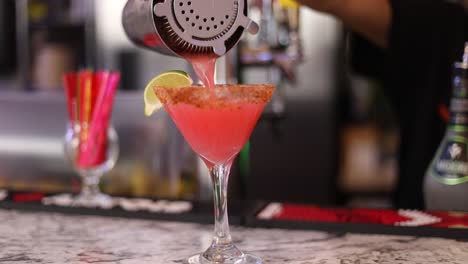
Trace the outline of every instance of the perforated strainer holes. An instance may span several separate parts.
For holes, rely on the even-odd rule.
[[[182,55],[190,53],[215,55],[220,56],[224,54],[236,44],[243,32],[250,24],[251,20],[247,18],[245,12],[247,0],[242,0],[169,0],[140,0],[154,2],[155,26],[162,39],[167,45],[172,50],[177,54]],[[253,32],[253,29],[249,30],[249,32]]]
[[[175,2],[175,9],[177,25],[180,30],[184,31],[188,30],[192,36],[192,37],[200,39],[210,39],[221,34],[225,34],[226,30],[225,27],[231,24],[231,18],[236,17],[236,6],[232,9],[224,4],[219,5],[223,8],[216,13],[212,13],[211,10],[206,10],[206,6],[194,0],[170,0]],[[233,2],[240,1],[236,0]]]

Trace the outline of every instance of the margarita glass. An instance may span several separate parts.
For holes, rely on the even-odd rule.
[[[202,158],[209,170],[213,185],[214,209],[215,217],[214,236],[211,246],[204,252],[188,259],[188,263],[192,264],[199,263],[234,263],[238,264],[257,263],[262,263],[261,259],[255,256],[243,253],[233,244],[229,229],[227,206],[227,189],[230,170],[233,161],[247,141],[265,106],[270,99],[274,90],[273,85],[217,85],[214,89],[195,86],[177,88],[169,87],[154,87],[154,91],[192,149]]]

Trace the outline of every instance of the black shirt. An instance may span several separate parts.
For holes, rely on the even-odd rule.
[[[377,50],[368,43],[356,45],[362,47],[355,49],[353,68],[359,72],[366,73],[383,80],[384,91],[391,102],[395,111],[400,130],[399,165],[397,186],[393,198],[395,207],[401,208],[424,209],[423,182],[426,170],[434,155],[445,131],[447,118],[447,107],[452,89],[452,79],[453,63],[461,60],[463,54],[464,42],[468,40],[467,16],[462,6],[454,3],[445,2],[440,0],[390,0],[392,11],[392,22],[389,34],[389,46],[385,51]],[[383,64],[382,71],[375,67],[378,63]],[[383,62],[375,57],[384,57]]]

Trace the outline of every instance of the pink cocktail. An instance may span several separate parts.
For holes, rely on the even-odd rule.
[[[232,242],[229,230],[227,207],[227,190],[228,178],[232,162],[247,141],[265,106],[271,98],[274,89],[273,85],[219,85],[211,89],[195,86],[180,88],[154,87],[154,91],[192,149],[204,160],[210,172],[213,183],[215,210],[215,232],[213,241],[210,247],[203,253],[192,257],[187,261],[190,263],[234,263],[239,264],[262,263],[260,258],[247,254],[242,253]]]

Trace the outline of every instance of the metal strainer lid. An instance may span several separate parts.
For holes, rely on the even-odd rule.
[[[154,7],[155,21],[155,25],[164,43],[177,54],[182,55],[187,53],[194,54],[202,53],[207,54],[213,53],[218,56],[222,56],[236,44],[240,39],[244,30],[254,34],[258,32],[258,25],[247,17],[247,11],[246,0],[158,0]]]

